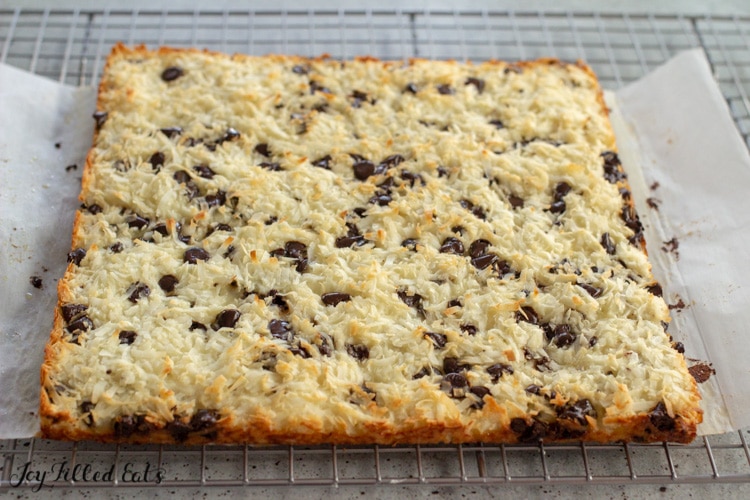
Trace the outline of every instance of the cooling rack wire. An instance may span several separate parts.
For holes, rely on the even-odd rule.
[[[0,10],[0,61],[72,85],[96,84],[109,48],[117,42],[194,47],[251,54],[284,53],[314,56],[326,53],[338,59],[368,54],[387,60],[418,57],[480,61],[490,59],[517,60],[551,56],[566,60],[582,59],[592,66],[604,88],[616,89],[639,78],[682,50],[703,47],[741,135],[750,144],[750,17],[617,14],[594,12],[546,12],[474,10],[266,10],[262,11],[32,10]],[[700,438],[690,445],[648,444],[499,445],[255,447],[204,446],[196,447],[113,445],[26,440],[0,440],[0,494],[13,488],[40,489],[43,472],[44,487],[133,487],[415,484],[449,485],[466,484],[622,484],[729,483],[750,482],[750,451],[744,431]]]

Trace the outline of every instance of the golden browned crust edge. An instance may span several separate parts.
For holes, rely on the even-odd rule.
[[[52,330],[41,369],[40,417],[42,438],[77,441],[88,440],[107,443],[170,444],[198,445],[203,444],[246,444],[259,445],[292,444],[300,445],[331,444],[363,445],[368,444],[391,445],[411,443],[465,443],[482,442],[497,443],[546,442],[653,442],[665,441],[689,443],[696,437],[698,424],[702,421],[702,410],[697,406],[700,399],[696,382],[692,381],[695,403],[687,413],[674,416],[673,424],[665,429],[657,427],[649,413],[642,413],[629,417],[607,418],[606,428],[591,426],[574,429],[545,424],[540,432],[525,434],[513,431],[507,416],[500,416],[505,424],[490,432],[481,432],[474,428],[434,421],[403,422],[399,427],[391,428],[382,422],[362,425],[362,431],[356,434],[347,433],[340,429],[327,433],[320,432],[306,422],[299,422],[299,428],[304,430],[282,432],[275,428],[265,419],[258,417],[235,422],[232,416],[223,416],[216,425],[205,431],[190,433],[185,440],[177,440],[164,423],[146,422],[146,431],[134,433],[128,436],[118,436],[114,429],[98,430],[84,426],[66,411],[57,410],[51,402],[47,390],[53,390],[50,372],[58,346],[62,341],[64,325],[60,310],[70,293],[67,282],[73,266],[69,264],[64,277],[58,282],[58,300]],[[331,59],[327,54],[312,58],[281,55],[251,56],[240,54],[229,55],[207,50],[161,47],[154,52],[141,45],[131,48],[118,42],[112,49],[103,69],[105,75],[116,56],[132,54],[139,56],[174,53],[200,53],[240,60],[263,58],[298,61]],[[552,58],[541,58],[536,60],[511,63],[493,60],[483,63],[523,68],[541,65],[573,65],[583,70],[599,87],[597,99],[605,116],[610,115],[595,73],[585,62],[568,63]],[[89,190],[94,150],[92,146],[87,156],[79,198],[82,202]],[[72,249],[75,249],[81,230],[80,213],[77,211],[74,224]],[[104,77],[98,88],[97,110],[101,109],[101,99],[108,89]],[[390,65],[394,63],[363,55],[356,60]],[[615,137],[609,120],[606,120],[611,140],[610,150],[616,152]],[[536,422],[533,415],[526,415],[523,420],[530,430]],[[629,182],[624,178],[617,186],[630,190]],[[409,59],[411,65],[426,59]],[[634,210],[634,204],[631,197],[626,203]],[[641,248],[646,254],[646,242],[642,239]],[[97,131],[95,130],[92,144],[96,142]],[[685,371],[687,367],[683,357],[682,362]],[[491,411],[491,404],[483,411]]]

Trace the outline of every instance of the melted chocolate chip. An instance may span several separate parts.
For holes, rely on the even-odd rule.
[[[338,248],[342,248],[351,247],[355,245],[360,246],[368,243],[360,233],[359,228],[355,224],[351,223],[346,223],[347,228],[347,232],[346,236],[338,237],[335,241],[335,246]]]
[[[470,369],[470,365],[460,364],[457,357],[445,357],[443,361],[443,371],[445,374],[456,373]]]
[[[408,92],[412,94],[416,94],[418,92],[418,88],[415,83],[410,82],[404,87],[404,92]]]
[[[112,252],[117,254],[118,253],[122,252],[123,248],[123,244],[122,243],[118,241],[111,245],[109,248]]]
[[[508,201],[512,208],[523,208],[524,206],[524,199],[515,195],[512,194],[508,196]]]
[[[656,296],[662,297],[663,295],[663,290],[660,284],[659,283],[655,283],[646,287],[647,290],[652,294]]]
[[[643,239],[643,232],[642,234],[643,227],[633,207],[629,205],[625,205],[622,210],[621,217],[627,227],[633,231],[634,235],[629,239],[630,243],[636,245]]]
[[[97,204],[91,204],[86,207],[86,209],[90,214],[95,215],[96,215],[102,212],[103,210],[101,206]]]
[[[422,301],[423,297],[420,295],[415,293],[414,295],[408,295],[405,290],[398,290],[397,294],[400,300],[406,304],[406,305],[415,309],[422,315],[424,315],[424,310],[422,305]]]
[[[189,329],[190,331],[199,330],[207,331],[207,327],[203,324],[199,322],[195,321],[192,321],[190,326]]]
[[[471,258],[471,262],[474,267],[480,270],[483,270],[499,261],[498,258],[495,254],[485,254],[474,257]]]
[[[605,250],[609,255],[615,255],[616,251],[616,247],[611,238],[608,232],[603,233],[601,238],[600,243]]]
[[[480,399],[473,404],[472,403],[472,408],[477,409],[481,409],[485,406],[484,397],[492,394],[489,388],[482,386],[473,386],[469,388],[469,392],[478,397]]]
[[[455,92],[454,88],[448,84],[441,84],[436,87],[439,94],[444,95],[453,95]]]
[[[323,157],[316,160],[312,162],[312,165],[321,168],[325,169],[330,170],[330,162],[332,159],[330,155],[327,155]]]
[[[289,322],[282,320],[274,319],[268,322],[268,328],[272,336],[273,337],[287,342],[291,342],[293,340],[294,334],[291,324]]]
[[[43,282],[41,277],[37,276],[31,276],[29,279],[30,284],[35,288],[40,289],[44,288],[43,287]]]
[[[557,214],[565,212],[566,208],[566,203],[562,200],[555,200],[550,206],[549,210],[551,213],[555,213]]]
[[[340,292],[329,292],[320,296],[324,304],[328,306],[335,306],[342,302],[347,302],[351,300],[351,296],[349,294]]]
[[[570,326],[566,324],[559,324],[553,329],[546,325],[545,332],[547,339],[560,348],[566,347],[573,343],[576,339],[576,335],[570,331]]]
[[[132,436],[134,434],[145,434],[152,430],[153,426],[146,419],[145,415],[126,415],[118,418],[114,423],[114,430],[116,437],[125,438]]]
[[[95,328],[92,320],[87,316],[83,315],[69,323],[67,327],[68,332],[72,333],[77,332],[83,332]]]
[[[193,431],[200,431],[206,429],[215,425],[219,419],[219,412],[215,410],[201,409],[196,412],[191,418],[190,425]]]
[[[492,245],[489,241],[485,239],[474,240],[470,245],[469,250],[469,257],[476,258],[487,254],[487,249]]]
[[[475,336],[477,332],[477,328],[474,324],[465,323],[460,325],[460,330],[470,336]]]
[[[529,306],[523,306],[520,310],[516,312],[516,322],[527,322],[533,325],[539,325],[539,316],[533,308]]]
[[[229,328],[233,328],[239,320],[241,316],[240,310],[232,309],[225,309],[219,313],[216,317],[212,326],[213,330],[218,330],[224,327]]]
[[[401,242],[401,246],[406,248],[412,251],[417,251],[418,240],[414,238],[407,238]]]
[[[85,416],[84,420],[86,424],[90,426],[94,423],[92,411],[96,406],[90,401],[84,401],[80,404],[79,409],[80,413]]]
[[[80,248],[72,251],[67,254],[67,262],[72,263],[78,266],[86,255],[86,250]]]
[[[425,332],[423,337],[430,339],[436,348],[442,348],[446,346],[447,340],[447,336],[443,334],[432,332]]]
[[[485,370],[489,373],[492,378],[492,382],[495,383],[505,374],[512,375],[514,372],[513,368],[510,365],[502,363],[498,363],[490,366]]]
[[[504,128],[504,124],[501,120],[497,119],[494,119],[487,122],[492,125],[497,129],[501,129]]]
[[[482,220],[486,220],[486,214],[484,208],[475,205],[470,201],[466,199],[459,200],[460,205],[467,210],[469,210],[473,215]]]
[[[584,283],[577,283],[578,286],[582,288],[594,298],[597,298],[601,296],[603,292],[603,289]]]
[[[267,143],[260,143],[255,146],[254,151],[259,154],[266,157],[270,158],[272,153],[271,152]]]
[[[661,431],[670,431],[674,429],[675,425],[675,419],[669,415],[665,405],[663,402],[659,402],[649,413],[649,418],[652,425]]]
[[[98,130],[103,126],[106,121],[108,117],[108,112],[104,111],[97,111],[91,116],[95,119],[96,129]]]
[[[692,377],[695,379],[696,383],[703,383],[707,381],[710,377],[716,373],[714,369],[708,364],[704,363],[700,363],[687,368]]]
[[[478,93],[481,95],[485,87],[485,80],[474,77],[470,77],[465,81],[465,85],[472,85],[476,88]]]
[[[161,77],[162,81],[169,82],[175,80],[180,77],[184,75],[184,71],[179,67],[168,67],[162,72]]]
[[[88,306],[81,304],[70,303],[72,304],[65,304],[61,306],[61,314],[66,324],[70,322],[75,319],[87,310]]]
[[[136,303],[142,298],[148,297],[150,294],[150,288],[146,285],[140,282],[136,282],[129,287],[129,291],[128,300],[133,303]]]
[[[684,354],[685,350],[684,344],[681,342],[675,342],[672,344],[672,348],[676,350],[678,353],[683,354]]]
[[[172,422],[169,422],[166,426],[166,428],[175,441],[180,443],[186,441],[191,431],[191,428],[189,424],[179,419],[175,418]]]
[[[626,178],[626,175],[620,167],[621,163],[618,156],[615,152],[606,151],[601,154],[603,161],[604,178],[610,183],[614,184]]]
[[[209,207],[220,206],[224,205],[226,202],[226,192],[222,190],[217,190],[216,193],[205,195],[205,201]]]
[[[346,350],[349,355],[359,361],[365,360],[369,358],[369,349],[366,345],[360,344],[346,344]]]
[[[462,242],[458,239],[454,237],[447,237],[443,242],[439,250],[440,253],[447,253],[461,255],[464,253],[464,246]]]
[[[183,129],[180,127],[166,127],[168,128],[163,128],[159,130],[168,138],[171,139],[180,135],[183,133]]]
[[[211,257],[204,249],[197,247],[191,247],[185,251],[183,258],[184,262],[191,264],[197,264],[199,260],[206,261]]]
[[[150,220],[137,214],[131,214],[127,219],[127,223],[130,228],[142,229],[150,224]]]
[[[174,291],[175,287],[180,281],[173,275],[164,275],[159,279],[158,284],[161,289],[166,293],[170,293]]]
[[[586,417],[587,416],[597,419],[597,413],[591,402],[587,399],[581,399],[573,403],[569,403],[565,405],[557,410],[558,418],[575,421],[577,423],[584,426],[588,426],[588,421]]]
[[[128,330],[123,330],[125,331],[120,331],[118,335],[119,343],[129,345],[133,344],[137,336],[137,332]]]
[[[193,170],[201,177],[207,179],[211,179],[214,177],[215,173],[208,165],[202,164],[200,165],[193,166]]]
[[[374,163],[370,161],[365,159],[356,160],[352,167],[354,172],[354,175],[358,180],[363,181],[372,176],[375,172],[376,167]]]

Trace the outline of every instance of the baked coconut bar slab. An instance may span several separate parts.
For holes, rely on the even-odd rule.
[[[667,332],[668,309],[651,274],[641,231],[595,75],[585,65],[546,60],[518,63],[490,62],[476,65],[436,61],[383,62],[370,58],[345,61],[278,56],[255,57],[163,48],[156,51],[115,45],[99,87],[95,140],[87,160],[67,271],[59,286],[59,303],[42,370],[41,435],[55,439],[169,443],[414,443],[691,440],[702,417],[696,384]]]

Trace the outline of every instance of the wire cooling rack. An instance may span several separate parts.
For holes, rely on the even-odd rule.
[[[386,60],[418,57],[480,61],[490,59],[516,60],[550,56],[566,60],[584,59],[591,65],[605,88],[616,89],[639,78],[683,49],[703,47],[740,133],[750,146],[750,18],[580,12],[386,10],[204,11],[72,10],[25,10],[0,10],[0,61],[72,85],[96,84],[109,48],[117,42],[194,47],[253,54],[288,53],[310,56],[326,53],[339,59],[369,54]],[[37,490],[51,486],[83,487],[333,485],[366,484],[613,484],[750,482],[750,454],[745,431],[698,439],[692,445],[654,444],[493,445],[419,446],[227,447],[115,446],[92,443],[66,443],[38,440],[0,440],[0,492],[19,487]]]

